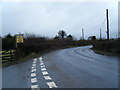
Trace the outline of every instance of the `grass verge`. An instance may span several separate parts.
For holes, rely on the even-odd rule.
[[[115,56],[120,57],[120,55],[116,53],[109,52],[96,49],[92,48],[91,48],[94,52],[100,54],[110,56]]]

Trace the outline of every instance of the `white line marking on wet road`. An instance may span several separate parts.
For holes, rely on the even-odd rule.
[[[36,69],[32,69],[31,72],[36,72]]]
[[[40,63],[40,65],[44,65],[44,63]]]
[[[37,85],[38,79],[37,81],[36,74],[36,67],[37,59],[34,59],[33,63],[32,63],[31,76],[31,82],[32,86],[31,84],[31,89],[36,90],[33,88],[39,88],[37,90],[39,89],[40,90],[39,87],[39,85]]]
[[[36,64],[36,61],[34,61],[33,64]]]
[[[35,58],[34,61],[37,61],[37,58]]]
[[[41,70],[44,78],[46,80],[46,82],[49,88],[56,88],[59,87],[56,85],[55,82],[52,81],[52,78],[49,76],[49,73],[47,71],[45,67],[44,62],[42,61],[42,57],[39,58],[39,61],[40,61],[40,67],[41,67]],[[49,82],[47,80],[51,80]],[[47,75],[47,76],[46,76]],[[51,81],[51,82],[50,82]]]
[[[37,78],[32,78],[31,81],[32,83],[36,83],[37,82]]]
[[[57,88],[56,84],[53,82],[47,82],[47,84],[49,87],[50,88]]]
[[[47,69],[45,68],[41,68],[42,71],[45,71]]]
[[[51,80],[53,79],[49,76],[44,76],[45,80]]]
[[[45,66],[46,65],[42,65],[41,68],[44,68]]]
[[[31,73],[31,77],[35,77],[36,75],[36,73]]]
[[[37,67],[32,67],[32,69],[35,69]]]
[[[33,67],[37,65],[36,64],[32,64]]]
[[[39,86],[37,85],[32,85],[31,88],[39,88]]]
[[[42,75],[47,75],[49,73],[46,71],[41,72],[44,74]]]

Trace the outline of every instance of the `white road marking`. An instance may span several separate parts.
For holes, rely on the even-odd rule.
[[[38,82],[37,81],[37,78],[31,78],[31,82],[34,83]]]
[[[36,64],[32,64],[33,67],[37,65]]]
[[[42,57],[40,57],[39,60],[42,60]]]
[[[35,61],[37,61],[36,57],[34,60]]]
[[[36,61],[34,61],[33,64],[36,64]]]
[[[51,80],[53,79],[49,76],[44,76],[45,80]]]
[[[36,73],[31,73],[31,77],[35,77],[36,75]]]
[[[42,75],[47,75],[49,73],[46,71],[41,72],[44,74]]]
[[[47,84],[49,87],[50,88],[57,88],[56,84],[53,82],[47,82]]]
[[[43,61],[40,61],[40,63],[43,63]]]
[[[37,69],[32,69],[31,72],[35,72],[36,70]]]
[[[45,66],[46,65],[41,65],[41,68],[44,68]]]
[[[47,72],[44,64],[42,60],[42,57],[38,58],[40,59],[39,62],[40,60],[40,65],[42,73],[44,77],[44,78],[46,81],[48,86],[50,87],[48,88],[57,88],[58,86],[54,83],[56,82],[53,82],[51,77],[49,76],[48,76],[48,72]],[[51,80],[51,82],[48,82],[47,80]],[[46,74],[47,76],[45,76]]]
[[[37,67],[32,67],[32,69],[35,69]]]
[[[47,69],[45,68],[41,68],[42,71],[45,71]]]
[[[37,59],[34,59],[32,66],[31,75],[31,81],[32,85],[31,86],[31,90],[36,90],[35,88],[37,88],[37,90],[39,90],[40,90],[38,85],[34,83],[37,83],[38,81],[36,77],[36,72],[35,74],[36,70],[36,67]]]
[[[31,88],[39,88],[39,86],[37,85],[32,85]]]
[[[40,63],[40,65],[44,65],[44,63]]]

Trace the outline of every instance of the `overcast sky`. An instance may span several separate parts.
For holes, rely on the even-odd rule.
[[[63,2],[38,2],[40,3],[32,2],[28,3],[22,2],[12,2],[10,3],[1,3],[2,7],[2,16],[0,14],[0,16],[2,19],[2,35],[6,35],[7,33],[18,34],[19,32],[22,33],[26,33],[24,32],[39,34],[45,36],[52,37],[56,36],[59,30],[63,30],[66,31],[67,34],[71,34],[78,39],[81,37],[81,30],[83,27],[85,34],[85,38],[87,38],[92,35],[98,36],[96,37],[99,38],[99,32],[101,27],[102,31],[102,37],[105,38],[106,38],[106,9],[109,9],[109,16],[110,32],[110,36],[111,38],[115,38],[118,34],[118,3],[108,2]]]

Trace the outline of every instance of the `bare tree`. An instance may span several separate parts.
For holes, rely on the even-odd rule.
[[[62,39],[67,35],[65,31],[61,30],[58,32],[58,34]]]
[[[73,37],[70,33],[67,37],[68,40],[73,40]]]

